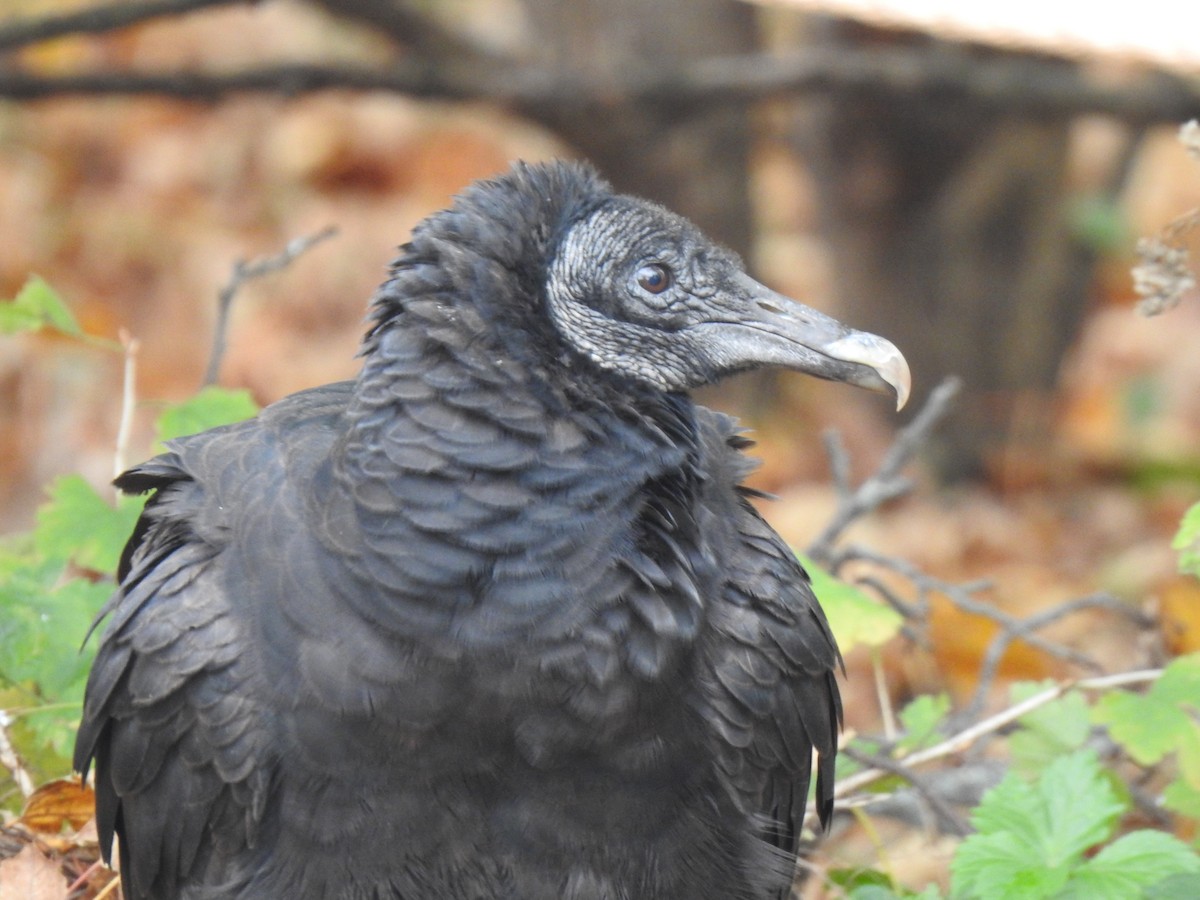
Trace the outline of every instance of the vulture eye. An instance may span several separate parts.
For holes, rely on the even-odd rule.
[[[637,272],[636,278],[639,286],[650,293],[659,294],[668,289],[672,283],[672,273],[669,267],[661,263],[643,265]]]

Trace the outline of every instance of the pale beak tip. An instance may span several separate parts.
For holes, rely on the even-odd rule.
[[[885,384],[893,390],[896,396],[897,411],[903,408],[911,394],[911,374],[907,361],[896,346],[885,339],[869,333],[854,331],[823,349],[836,358],[866,366]],[[883,385],[876,380],[875,385],[882,389]]]
[[[891,385],[896,394],[896,410],[900,411],[905,405],[911,393],[911,374],[905,358],[897,350],[894,358],[886,365],[880,368],[880,376]]]

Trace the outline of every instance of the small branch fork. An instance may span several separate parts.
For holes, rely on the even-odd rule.
[[[230,314],[235,296],[247,282],[285,269],[298,257],[315,245],[338,234],[336,226],[328,226],[317,233],[292,239],[280,253],[248,261],[242,260],[235,261],[229,281],[219,291],[216,323],[210,357],[203,380],[203,386],[215,384],[227,349]]]
[[[912,490],[912,482],[901,473],[925,444],[931,431],[949,412],[962,387],[960,379],[948,378],[935,388],[926,404],[912,421],[899,432],[876,472],[870,476],[856,489],[850,488],[850,457],[837,431],[827,431],[823,436],[840,502],[831,521],[806,550],[807,555],[836,572],[841,565],[834,547],[850,524],[893,500],[905,495]]]

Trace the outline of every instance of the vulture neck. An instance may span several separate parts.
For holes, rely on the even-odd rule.
[[[559,637],[611,620],[611,629],[628,630],[619,613],[631,583],[663,576],[642,573],[626,559],[667,555],[690,573],[698,542],[691,514],[699,484],[695,410],[690,398],[599,375],[550,367],[510,352],[474,310],[431,298],[405,301],[402,312],[375,328],[349,413],[349,427],[336,470],[342,492],[351,499],[363,550],[358,574],[388,595],[392,621],[379,623],[410,635],[427,626],[426,637],[446,633],[446,615],[453,617],[454,646],[507,645],[515,635]],[[679,639],[675,618],[693,619],[694,588],[681,592],[679,617],[647,613],[671,624],[671,642]]]

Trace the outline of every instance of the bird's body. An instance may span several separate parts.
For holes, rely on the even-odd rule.
[[[665,210],[616,196],[582,167],[549,164],[478,186],[417,229],[377,297],[359,379],[292,395],[248,422],[186,438],[117,481],[124,490],[155,491],[125,553],[106,631],[92,674],[76,752],[80,769],[95,759],[99,832],[105,845],[118,833],[128,898],[286,898],[658,900],[787,897],[815,747],[818,811],[829,815],[839,710],[836,648],[801,566],[748,503],[739,483],[747,468],[733,421],[694,404],[683,390],[750,363],[691,351],[674,357],[636,351],[661,325],[578,271],[593,251],[600,267],[659,296],[653,261],[686,296],[656,310],[667,319],[714,293],[700,283],[705,265],[733,263]],[[838,364],[861,367],[858,336]],[[692,325],[681,320],[664,332],[675,340]],[[874,385],[870,373],[834,374]]]

